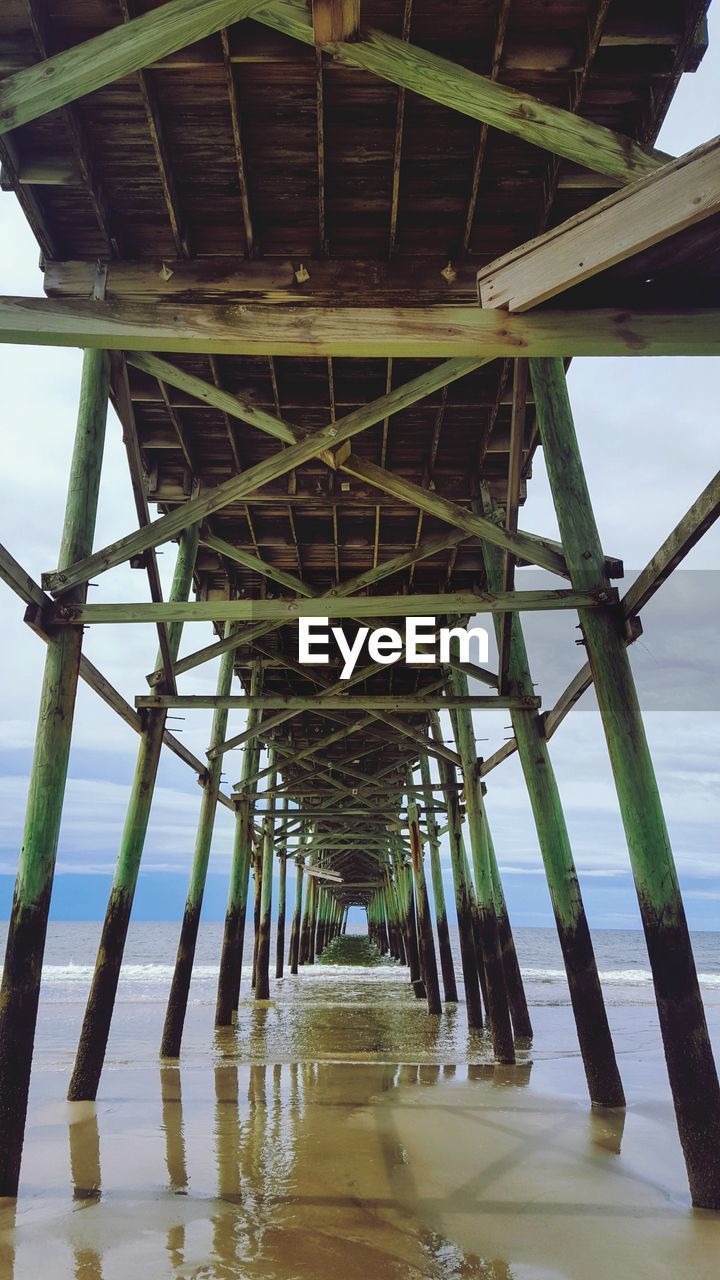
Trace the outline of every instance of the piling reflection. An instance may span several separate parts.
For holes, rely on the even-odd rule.
[[[188,1177],[182,1115],[182,1089],[179,1067],[162,1065],[160,1071],[161,1097],[162,1101],[161,1126],[165,1140],[165,1156],[169,1191],[177,1195],[186,1195],[189,1181]],[[178,1269],[184,1261],[185,1227],[183,1222],[173,1223],[168,1227],[166,1247],[171,1266]]]
[[[185,1143],[183,1125],[181,1076],[179,1067],[162,1065],[160,1069],[162,1108],[162,1129],[165,1137],[167,1170],[170,1190],[175,1194],[187,1194],[189,1180],[187,1170]]]
[[[90,1102],[70,1103],[69,1142],[73,1200],[86,1207],[96,1203],[101,1199],[101,1176],[100,1139],[95,1104]],[[84,1243],[75,1243],[73,1248],[74,1280],[103,1280],[102,1256],[98,1251]]]
[[[17,1215],[17,1203],[15,1199],[0,1198],[0,1275],[8,1280],[15,1280],[15,1244],[14,1239]]]
[[[98,1201],[101,1195],[100,1142],[95,1104],[90,1102],[69,1104],[72,1114],[69,1126],[70,1159],[73,1188],[73,1199],[77,1201]]]
[[[615,1166],[623,1133],[624,1113],[611,1111],[580,1112],[537,1095],[515,1096],[531,1084],[532,1063],[503,1066],[369,1060],[350,1063],[311,1059],[289,1063],[238,1062],[237,1046],[218,1035],[213,1073],[173,1065],[162,1066],[144,1129],[126,1136],[122,1189],[133,1188],[129,1199],[112,1186],[118,1167],[118,1132],[102,1137],[112,1151],[109,1204],[102,1193],[100,1136],[94,1105],[75,1104],[68,1118],[73,1207],[79,1210],[68,1219],[67,1246],[72,1262],[49,1274],[81,1280],[108,1280],[112,1274],[136,1274],[136,1267],[104,1252],[142,1242],[143,1274],[230,1280],[324,1280],[409,1279],[518,1280],[525,1273],[508,1260],[515,1231],[532,1229],[534,1205],[510,1191],[532,1163],[563,1149],[569,1124],[574,1126],[573,1163],[583,1151],[589,1171]],[[39,1273],[14,1257],[8,1231],[0,1232],[0,1277],[21,1280]],[[560,1197],[562,1213],[589,1213],[593,1200],[572,1196],[573,1183],[565,1183]],[[270,1008],[257,1010],[256,1025],[273,1020]],[[146,1160],[132,1148],[145,1141]],[[165,1159],[156,1164],[158,1139]]]
[[[622,1140],[626,1122],[626,1110],[622,1108],[592,1108],[589,1113],[589,1121],[591,1141],[595,1147],[614,1155],[619,1155],[621,1151]]]

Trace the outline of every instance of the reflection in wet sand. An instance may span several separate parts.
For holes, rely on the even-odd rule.
[[[607,1280],[607,1274],[657,1280],[659,1258],[671,1276],[714,1277],[720,1222],[710,1215],[691,1215],[669,1104],[663,1098],[661,1051],[637,1064],[647,1103],[628,1113],[588,1110],[579,1060],[562,1053],[531,1062],[526,1051],[515,1066],[494,1067],[487,1061],[483,1036],[465,1050],[469,1067],[447,1057],[447,1029],[385,981],[382,999],[371,997],[373,979],[363,983],[358,1004],[328,981],[315,978],[259,1008],[247,1001],[236,1026],[216,1033],[211,1059],[179,1066],[127,1065],[106,1075],[105,1102],[58,1107],[58,1072],[38,1072],[25,1158],[26,1185],[16,1221],[13,1206],[0,1204],[0,1280],[166,1280],[501,1280]],[[399,1054],[402,1028],[419,1056]],[[538,1035],[552,1039],[537,1013]],[[554,1009],[552,1030],[557,1042],[559,1014]]]

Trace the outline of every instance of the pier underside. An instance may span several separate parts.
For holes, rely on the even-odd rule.
[[[720,484],[715,477],[630,589],[622,594],[620,548],[600,546],[564,376],[573,356],[647,358],[720,353],[720,144],[715,140],[676,160],[653,145],[681,75],[698,67],[706,46],[705,3],[589,0],[432,3],[419,0],[269,0],[68,1],[8,0],[0,13],[0,152],[3,188],[17,195],[43,254],[44,299],[0,298],[0,341],[85,349],[78,427],[60,556],[38,584],[1,548],[0,573],[27,605],[26,620],[48,646],[42,709],[0,1003],[0,1195],[17,1193],[44,946],[78,677],[90,684],[139,735],[137,770],[68,1095],[75,1102],[97,1097],[162,746],[182,757],[203,784],[196,840],[160,1049],[165,1060],[180,1057],[218,803],[235,812],[235,833],[214,1025],[232,1027],[240,1003],[244,938],[254,924],[253,989],[259,1004],[342,939],[351,906],[366,910],[373,955],[394,957],[433,1021],[462,999],[471,1031],[485,1027],[499,1075],[526,1054],[533,1030],[484,800],[495,769],[517,751],[532,806],[591,1103],[620,1110],[626,1103],[548,742],[564,717],[593,682],[605,729],[648,948],[677,1123],[694,1205],[720,1209],[720,1094],[675,868],[626,648],[641,634],[640,611],[719,514]],[[577,612],[586,654],[555,707],[543,707],[524,644],[522,614],[543,609]],[[157,669],[139,673],[134,707],[82,655],[83,627],[139,623],[158,632]],[[113,404],[126,447],[138,526],[107,548],[93,545],[107,406]],[[561,540],[524,528],[522,510],[537,448],[543,448]],[[365,642],[350,673],[333,641],[325,661],[303,655],[298,636],[309,617]],[[169,713],[213,709],[206,760],[197,760],[168,729]],[[149,584],[150,602],[112,602],[112,569],[130,563]],[[480,759],[476,741],[483,711],[506,710],[513,736]],[[399,656],[387,629],[404,627],[415,619],[427,634],[416,654]],[[470,620],[495,630],[497,663],[466,644]],[[182,677],[213,663],[217,693],[188,695]],[[156,551],[178,544],[172,592],[163,600]],[[523,590],[515,570],[532,564],[551,575],[544,590]],[[213,623],[213,642],[193,643],[193,622]],[[241,733],[227,731],[230,710],[247,712]],[[442,872],[450,859],[453,901],[446,904]],[[434,632],[452,632],[437,654]]]

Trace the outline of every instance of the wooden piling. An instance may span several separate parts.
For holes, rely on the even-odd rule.
[[[254,811],[252,801],[241,793],[241,798],[236,801],[234,842],[219,971],[215,1018],[215,1026],[229,1026],[239,1003],[250,869],[252,858],[252,832]],[[259,757],[259,744],[255,738],[244,743],[241,776],[241,786],[256,770]],[[260,668],[258,662],[253,662],[250,683],[251,694],[260,691]],[[256,726],[260,713],[251,709],[247,717],[246,729],[252,731]]]
[[[308,935],[308,947],[306,963],[314,966],[316,954],[316,938],[317,918],[318,892],[319,886],[316,878],[313,875],[310,879],[309,908]]]
[[[409,867],[403,864],[401,856],[396,854],[396,877],[399,885],[401,906],[403,913],[406,956],[410,974],[410,981],[417,999],[425,998],[426,992],[420,958],[412,873]]]
[[[163,709],[149,709],[141,737],[123,832],[74,1065],[67,1096],[70,1101],[95,1100],[103,1067],[133,903],[152,804],[168,712]],[[180,539],[170,599],[187,600],[191,589],[199,536],[199,525],[193,525],[183,532]],[[182,622],[169,626],[168,642],[170,657],[174,663],[178,653],[182,630]],[[157,666],[161,665],[162,657],[158,653]]]
[[[315,879],[308,875],[306,882],[305,900],[301,923],[299,946],[299,964],[303,964],[307,963],[309,951],[309,938],[311,914],[311,901],[314,890]]]
[[[679,1133],[687,1167],[694,1206],[720,1210],[720,1092],[676,870],[627,650],[623,616],[617,607],[608,606],[591,619],[589,610],[579,610],[580,623],[592,671],[627,841],[647,944]],[[532,360],[530,368],[547,471],[572,584],[610,588],[578,445],[562,360]]]
[[[221,779],[222,755],[209,758],[207,776],[203,787],[194,853],[175,966],[164,1024],[161,1045],[161,1057],[166,1058],[179,1058],[202,905]],[[221,658],[216,691],[222,697],[229,693],[232,681],[234,654],[231,650]],[[209,745],[211,749],[222,744],[226,735],[228,711],[221,706],[214,711]],[[226,635],[231,633],[232,624],[226,624]]]
[[[475,880],[480,939],[487,989],[487,1008],[495,1060],[514,1064],[515,1058],[513,1037],[493,892],[487,825],[471,710],[461,706],[456,711],[453,718],[465,785],[466,808]],[[450,668],[450,684],[455,695],[464,696],[467,692],[467,678],[461,670]]]
[[[417,908],[417,931],[429,1014],[440,1014],[442,1007],[440,995],[437,965],[423,859],[423,852],[417,805],[415,801],[412,774],[408,778],[407,801],[408,815],[407,820],[411,852],[412,868]]]
[[[438,833],[438,826],[434,812],[427,810],[426,817],[437,934],[445,1003],[456,1003],[458,999],[456,979],[447,919],[447,912],[440,857],[440,839]],[[420,756],[420,768],[423,787],[428,788],[431,783],[429,759],[426,753],[422,752]]]
[[[262,861],[260,910],[257,942],[255,1000],[268,1000],[270,995],[269,976],[270,942],[272,895],[274,848],[274,829],[275,823],[272,811],[264,815],[263,826]],[[268,779],[268,792],[273,793],[276,782],[276,754],[274,748],[270,748],[268,755],[268,763],[271,769]]]
[[[292,975],[298,975],[300,936],[302,917],[303,877],[304,862],[302,856],[298,855],[295,860],[296,871],[294,908],[291,929],[289,952],[289,959],[290,971]]]
[[[278,912],[276,930],[276,968],[275,973],[276,979],[282,978],[284,970],[286,898],[287,872],[286,838],[283,836],[282,845],[279,851],[279,877],[278,900]],[[287,811],[288,805],[287,798],[284,799],[282,807]]]
[[[462,839],[462,822],[455,783],[455,766],[443,757],[438,757],[439,776],[444,788],[444,798],[447,809],[448,836],[454,887],[456,911],[468,1024],[472,1028],[483,1028],[483,1016],[473,930],[473,905],[470,875]],[[430,713],[431,733],[438,743],[444,742],[438,713]]]
[[[509,1004],[515,1039],[528,1040],[532,1039],[533,1031],[506,902],[489,825],[487,831],[493,891],[498,927],[499,938]]]
[[[0,997],[0,1196],[15,1196],[18,1189],[46,932],[66,782],[83,634],[83,627],[67,627],[49,635],[24,830],[8,933]],[[92,350],[84,353],[76,435],[72,460],[60,554],[61,571],[88,555],[92,549],[105,435],[109,386],[110,358],[106,351]],[[71,603],[85,601],[86,586],[72,589],[65,598]]]
[[[257,957],[259,937],[262,887],[262,839],[260,843],[255,845],[253,857],[254,887],[253,934],[253,952],[251,982],[251,989],[255,991],[257,976]]]
[[[560,795],[540,715],[534,710],[511,712],[511,719],[533,814],[567,977],[570,997],[591,1101],[598,1106],[623,1107],[625,1101],[593,948]],[[509,619],[508,684],[517,692],[534,689],[521,622],[517,614]],[[483,556],[489,587],[503,580],[502,555],[483,544]],[[483,502],[487,514],[492,506],[484,493]]]

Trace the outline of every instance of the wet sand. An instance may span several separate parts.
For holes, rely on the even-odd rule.
[[[337,985],[302,973],[288,996],[260,1008],[245,1000],[237,1028],[213,1038],[210,1007],[191,1006],[186,1062],[161,1068],[151,1032],[162,1008],[124,1005],[97,1106],[62,1102],[72,1058],[46,1024],[34,1082],[18,1208],[0,1201],[0,1277],[4,1280],[145,1280],[233,1280],[246,1276],[266,1280],[414,1280],[418,1277],[497,1280],[714,1278],[720,1255],[720,1216],[691,1210],[652,1010],[645,1006],[617,1006],[612,1015],[629,1105],[627,1114],[589,1109],[567,1007],[534,1006],[535,1042],[514,1068],[491,1066],[485,1036],[465,1041],[464,1063],[449,1062],[447,1037],[409,995],[402,972],[385,984],[382,1004],[367,998],[373,976]],[[78,1009],[57,1006],[70,1045]],[[400,1062],[402,1037],[417,1049],[414,1062]],[[444,1018],[460,1022],[460,1010]]]

